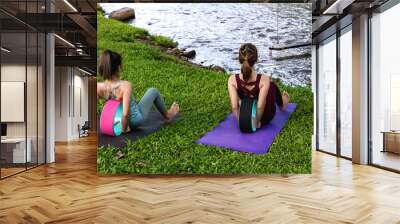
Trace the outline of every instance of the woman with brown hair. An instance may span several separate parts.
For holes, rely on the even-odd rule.
[[[263,125],[269,123],[275,115],[276,108],[276,104],[278,105],[281,111],[284,111],[290,100],[289,94],[285,91],[282,95],[277,85],[270,80],[269,76],[256,73],[254,66],[258,59],[258,55],[256,46],[250,43],[244,43],[239,50],[239,61],[241,65],[241,70],[240,74],[231,75],[228,81],[228,88],[231,104],[232,111],[238,120],[240,116],[239,111],[241,100],[245,98],[257,99],[256,122],[258,129]]]
[[[122,132],[125,133],[129,131],[129,128],[134,128],[140,126],[147,118],[153,105],[157,108],[158,111],[162,114],[166,121],[171,121],[179,111],[179,105],[174,102],[171,106],[169,110],[167,110],[163,98],[160,93],[156,88],[149,88],[140,101],[137,104],[132,94],[132,84],[128,81],[120,80],[120,73],[122,62],[122,58],[120,54],[109,50],[105,50],[100,57],[99,73],[103,78],[105,82],[97,82],[97,95],[107,100],[110,99],[116,99],[121,101],[123,109],[122,116]]]

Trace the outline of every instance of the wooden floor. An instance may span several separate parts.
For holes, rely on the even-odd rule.
[[[19,168],[3,168],[5,167],[1,168],[1,177],[5,177],[10,176],[17,173],[22,172],[26,170],[25,167],[21,168],[17,167]]]
[[[376,150],[373,155],[373,162],[378,165],[391,168],[391,169],[400,170],[400,154],[396,154],[391,152],[383,152]]]
[[[184,223],[361,223],[400,223],[400,175],[372,167],[353,165],[348,161],[318,152],[313,152],[313,175],[290,175],[286,177],[278,175],[215,177],[139,177],[127,176],[101,177],[96,174],[96,142],[94,136],[78,142],[67,144],[57,144],[56,163],[40,167],[0,181],[0,223]]]

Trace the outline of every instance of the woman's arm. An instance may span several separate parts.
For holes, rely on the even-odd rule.
[[[258,127],[262,126],[260,124],[264,111],[266,103],[266,100],[269,89],[270,84],[270,80],[268,76],[264,75],[261,77],[260,84],[260,90],[258,98],[257,107],[256,120],[257,118],[257,127]]]
[[[123,88],[122,99],[123,110],[122,117],[122,128],[123,133],[125,133],[129,131],[129,118],[130,106],[130,102],[131,98],[132,90],[131,84],[127,82],[127,83],[124,84],[122,90]]]
[[[232,111],[237,119],[239,119],[239,105],[238,98],[237,89],[235,81],[235,79],[234,75],[231,75],[228,81],[228,90],[231,103],[231,107]]]
[[[102,93],[103,93],[104,84],[102,82],[98,82],[97,85],[97,99],[99,99],[99,97],[103,97]]]

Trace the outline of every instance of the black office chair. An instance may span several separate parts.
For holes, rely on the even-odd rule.
[[[78,123],[78,126],[79,138],[83,137],[87,137],[89,135],[90,125],[89,121],[85,121],[85,122],[81,127]]]

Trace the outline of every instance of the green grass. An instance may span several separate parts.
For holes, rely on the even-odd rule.
[[[169,38],[162,36],[157,35],[153,35],[152,37],[151,35],[151,40],[156,44],[162,46],[172,48],[177,46],[178,44],[178,43],[174,41]]]
[[[253,174],[276,173],[311,173],[311,138],[313,126],[313,96],[310,87],[293,87],[285,86],[279,83],[280,88],[289,92],[294,102],[298,103],[298,108],[292,115],[285,127],[277,137],[267,154],[259,155],[236,152],[222,148],[197,145],[194,142],[221,122],[230,112],[230,105],[226,86],[228,76],[205,69],[192,67],[165,54],[158,49],[136,40],[150,34],[146,31],[120,22],[109,20],[98,14],[98,55],[105,49],[110,49],[123,54],[123,70],[121,78],[132,82],[134,89],[133,93],[136,99],[140,99],[148,88],[155,87],[160,90],[168,105],[175,101],[179,102],[181,109],[180,117],[177,123],[165,126],[159,131],[128,145],[121,149],[110,147],[98,147],[98,171],[102,174],[132,173],[137,174]],[[174,42],[166,38],[150,37],[152,40],[169,43]],[[126,156],[120,159],[115,156],[120,149]],[[101,101],[97,106],[101,109]]]
[[[97,29],[98,36],[98,40],[106,40],[112,42],[133,42],[137,39],[143,39],[150,34],[144,29],[134,27],[130,27],[126,24],[111,19],[107,19],[98,12],[97,14],[98,24],[98,31]]]

